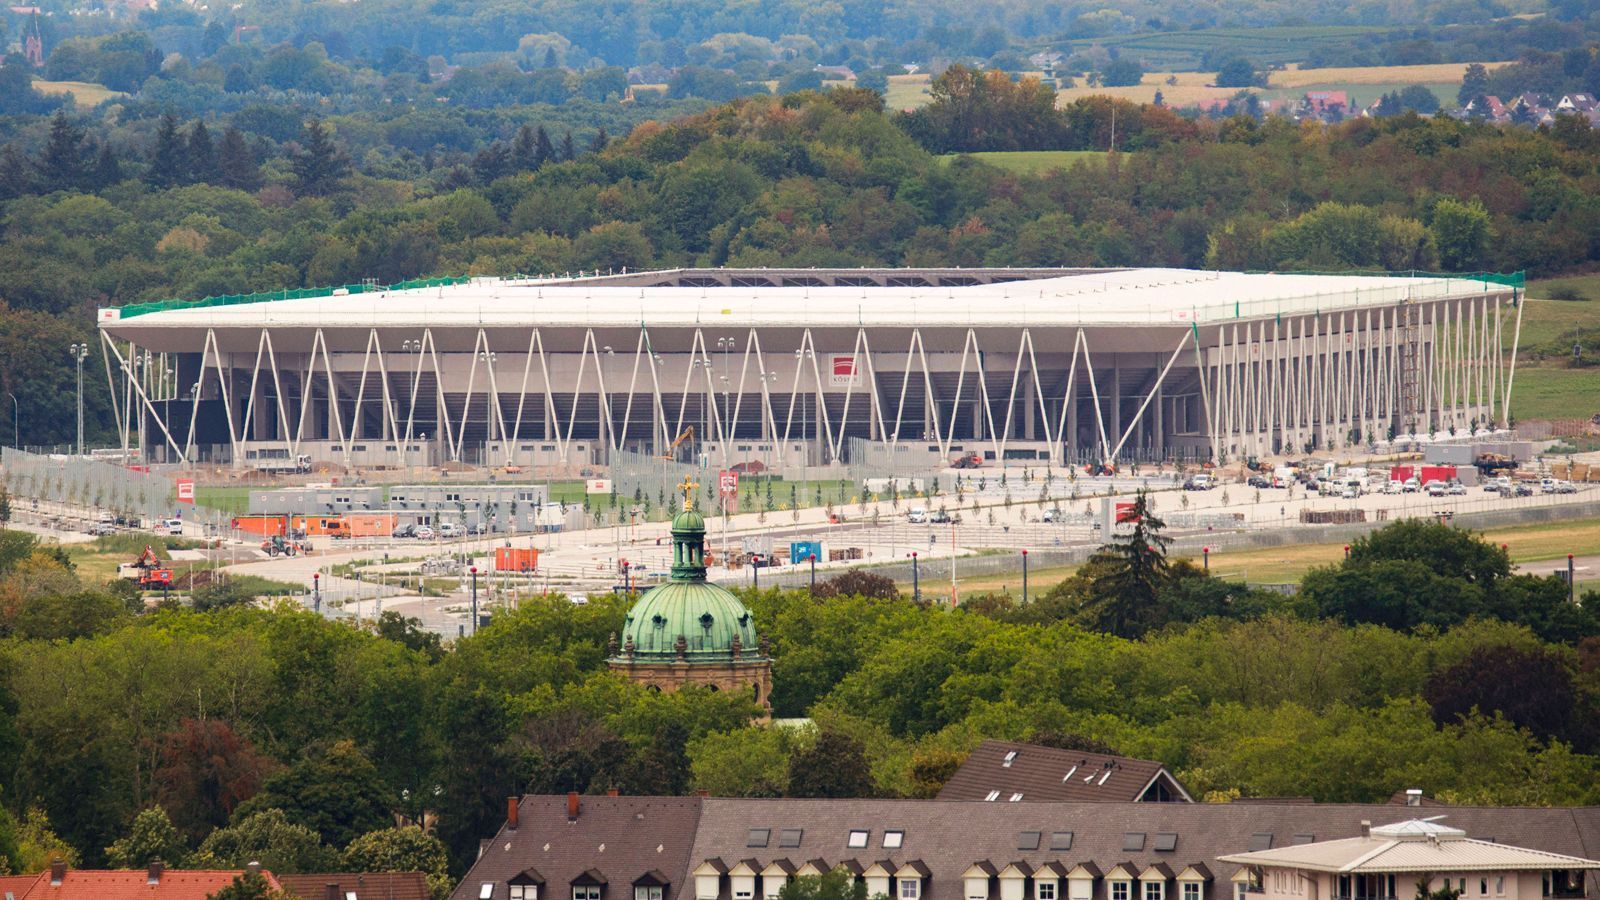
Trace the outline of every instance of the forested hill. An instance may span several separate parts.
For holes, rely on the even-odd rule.
[[[1002,78],[947,85],[939,100],[912,119],[884,112],[878,94],[855,90],[745,98],[669,124],[648,123],[604,147],[557,139],[531,128],[507,134],[466,165],[446,166],[348,152],[363,135],[359,121],[309,122],[296,140],[277,143],[231,128],[167,120],[142,139],[57,118],[47,142],[32,153],[11,145],[0,158],[0,190],[7,192],[0,257],[0,387],[18,394],[25,444],[64,441],[74,419],[66,345],[91,335],[96,305],[442,274],[494,274],[677,265],[1129,265],[1562,271],[1600,262],[1600,148],[1588,128],[1512,129],[1409,116],[1326,127],[1275,119],[1193,122],[1158,107],[1117,106],[1116,154],[1089,154],[1073,167],[1033,176],[1009,172],[969,157],[939,157],[926,148],[961,147],[962,135],[1050,134],[1057,147],[1109,147],[1113,106],[1108,99],[1083,100],[1058,111]],[[90,432],[110,429],[104,387],[89,379]]]

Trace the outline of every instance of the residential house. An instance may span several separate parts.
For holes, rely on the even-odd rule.
[[[1600,104],[1593,95],[1585,93],[1573,93],[1562,96],[1556,105],[1556,110],[1564,112],[1586,113],[1596,109]]]
[[[286,875],[278,876],[282,886],[302,900],[430,900],[430,891],[426,876],[423,872],[386,872],[382,873],[337,873]]]
[[[945,784],[937,798],[943,800],[977,800],[995,802],[1088,801],[1161,802],[1193,802],[1187,791],[1160,762],[1006,741],[986,740],[975,749]]]
[[[451,900],[772,900],[791,878],[843,868],[874,893],[896,900],[1257,900],[1260,867],[1227,861],[1234,855],[1362,837],[1369,821],[1388,827],[1417,815],[1414,809],[1389,804],[1072,802],[1006,802],[975,800],[780,799],[617,797],[533,796],[509,800],[507,818],[453,894]],[[1548,855],[1541,875],[1561,890],[1547,900],[1600,895],[1595,873],[1573,882],[1578,860],[1600,844],[1600,808],[1446,807],[1450,827]],[[1537,895],[1497,896],[1464,900],[1542,900]],[[1334,891],[1297,900],[1343,900]],[[1392,900],[1392,895],[1347,900]]]
[[[143,900],[203,900],[231,884],[247,870],[168,870],[159,860],[140,870],[99,870],[71,869],[58,859],[49,870],[30,876],[0,878],[0,900]],[[283,886],[272,874],[252,865],[249,869],[260,872],[274,890]]]

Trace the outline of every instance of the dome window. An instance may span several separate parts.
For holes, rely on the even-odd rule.
[[[703,629],[710,630],[714,623],[714,618],[711,613],[705,611],[699,619],[699,622]]]
[[[652,616],[652,624],[658,628],[664,627],[667,621],[665,617],[658,613]]]

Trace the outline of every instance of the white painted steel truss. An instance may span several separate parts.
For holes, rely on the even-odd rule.
[[[293,354],[280,350],[272,327],[251,331],[252,352],[223,352],[216,329],[205,329],[187,388],[170,388],[164,360],[159,383],[138,347],[102,332],[107,375],[124,448],[145,434],[186,462],[194,455],[203,402],[226,419],[226,444],[237,466],[245,446],[276,445],[292,457],[313,444],[333,449],[348,465],[358,441],[395,441],[401,465],[412,464],[409,448],[426,434],[444,457],[459,459],[480,441],[499,464],[511,464],[520,440],[545,440],[565,459],[578,441],[612,452],[626,447],[663,453],[689,424],[701,430],[701,449],[725,465],[736,441],[805,441],[825,463],[841,459],[850,436],[887,444],[924,443],[944,456],[977,443],[1002,460],[1011,444],[1045,445],[1059,463],[1088,454],[1111,460],[1136,450],[1161,453],[1183,441],[1215,458],[1351,446],[1397,434],[1464,430],[1506,421],[1521,310],[1515,293],[1175,328],[1152,329],[1139,352],[1129,352],[1128,328],[973,329],[828,329],[823,343],[812,329],[744,329],[736,358],[710,348],[728,328],[677,329],[670,354],[659,352],[647,324],[632,331],[560,328],[560,351],[547,347],[546,328],[534,327],[511,341],[476,328],[469,352],[439,350],[437,330],[370,328],[355,344],[346,330],[337,349],[320,327]],[[774,339],[798,333],[794,350],[768,351]],[[631,358],[604,341],[631,338]],[[462,329],[450,329],[450,346],[466,346]],[[745,414],[749,403],[758,404],[754,435]],[[1401,399],[1406,375],[1415,398]],[[1502,351],[1509,326],[1513,354]]]

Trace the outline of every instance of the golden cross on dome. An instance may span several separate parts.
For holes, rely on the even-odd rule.
[[[692,493],[699,488],[698,482],[693,481],[691,476],[686,475],[681,483],[678,487],[684,496],[684,510],[686,511],[693,508],[693,500]]]

